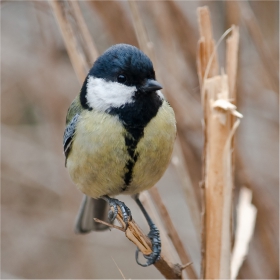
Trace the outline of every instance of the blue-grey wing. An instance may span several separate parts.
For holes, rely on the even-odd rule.
[[[71,120],[66,127],[64,133],[63,141],[63,145],[65,157],[65,166],[66,164],[67,158],[71,150],[71,147],[73,139],[75,133],[76,125],[77,123],[79,118],[79,114],[76,114]]]

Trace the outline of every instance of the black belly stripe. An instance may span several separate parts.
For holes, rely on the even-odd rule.
[[[140,140],[144,135],[144,129],[146,126],[156,115],[163,102],[156,92],[145,94],[137,92],[134,97],[134,102],[126,104],[118,108],[109,108],[106,112],[112,115],[118,116],[126,130],[125,140],[125,144],[130,158],[126,163],[125,167],[124,180],[124,185],[122,189],[124,192],[128,188],[132,180],[133,176],[133,169],[138,158],[138,154],[135,152],[138,144]]]
[[[128,134],[125,138],[125,142],[130,159],[127,162],[125,168],[127,170],[125,174],[124,175],[124,182],[125,184],[122,190],[125,191],[131,182],[132,180],[133,169],[138,158],[138,153],[135,152],[137,147],[137,145],[141,138],[143,137],[144,133],[144,128],[134,129],[125,128],[127,129]]]

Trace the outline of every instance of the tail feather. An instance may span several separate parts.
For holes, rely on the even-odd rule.
[[[79,234],[83,234],[88,233],[92,231],[100,231],[108,229],[108,226],[98,223],[93,220],[93,218],[97,218],[101,220],[104,220],[108,222],[107,217],[109,209],[109,206],[107,202],[102,199],[94,199],[85,195],[84,195],[78,214],[76,219],[75,228],[75,232]]]

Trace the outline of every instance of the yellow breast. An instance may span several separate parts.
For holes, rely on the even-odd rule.
[[[113,196],[120,193],[133,194],[152,187],[160,178],[166,169],[170,160],[176,133],[176,127],[174,113],[171,107],[164,101],[157,114],[148,124],[144,130],[144,135],[137,144],[136,153],[139,155],[133,169],[131,183],[126,187],[124,193],[124,176],[126,171],[126,164],[130,158],[125,142],[126,131],[117,117],[95,111],[84,111],[81,115],[80,119],[77,125],[71,151],[67,160],[67,167],[71,177],[74,182],[81,191],[89,196],[96,198],[105,195]]]

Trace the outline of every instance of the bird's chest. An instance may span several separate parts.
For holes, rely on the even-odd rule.
[[[162,175],[168,164],[172,150],[176,132],[173,114],[166,116],[164,113],[164,109],[160,109],[157,118],[153,118],[145,127],[137,127],[133,129],[127,130],[117,117],[112,115],[95,113],[81,116],[81,120],[77,126],[72,148],[71,152],[68,158],[67,165],[72,179],[77,185],[82,192],[92,197],[98,197],[104,195],[115,195],[121,193],[125,193],[132,194],[151,187]]]

